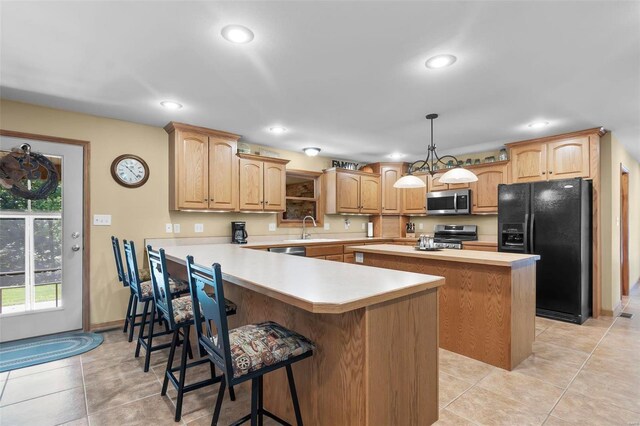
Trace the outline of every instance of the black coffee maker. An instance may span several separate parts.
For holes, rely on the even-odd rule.
[[[232,243],[241,244],[246,244],[248,235],[246,231],[246,222],[235,222],[231,222],[232,234],[231,232]]]

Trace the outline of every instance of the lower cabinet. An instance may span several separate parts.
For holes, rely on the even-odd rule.
[[[346,263],[355,263],[355,254],[353,253],[345,253],[343,256],[343,262]]]
[[[326,260],[332,261],[343,262],[344,258],[343,254],[337,254],[333,255],[328,255],[326,256]]]

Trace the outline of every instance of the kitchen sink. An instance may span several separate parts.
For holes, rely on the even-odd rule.
[[[340,241],[337,239],[332,239],[314,238],[311,238],[307,239],[296,239],[284,240],[284,242],[291,243],[304,243],[323,242],[329,242]]]

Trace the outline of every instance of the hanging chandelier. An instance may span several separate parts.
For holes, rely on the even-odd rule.
[[[416,170],[421,169],[427,171],[432,177],[440,168],[439,163],[444,167],[454,167],[442,175],[439,180],[442,183],[446,183],[455,184],[473,182],[478,180],[477,176],[472,172],[459,166],[459,162],[457,158],[451,155],[438,156],[433,139],[433,120],[438,118],[438,114],[433,113],[426,115],[426,119],[430,120],[431,124],[431,140],[425,160],[419,160],[410,164],[406,175],[402,177],[395,182],[394,187],[399,188],[421,188],[426,186],[424,181],[413,174]],[[445,163],[444,159],[449,159],[449,163]]]

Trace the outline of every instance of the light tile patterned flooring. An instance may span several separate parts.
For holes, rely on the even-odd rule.
[[[619,425],[640,424],[640,291],[636,288],[635,295],[625,300],[625,311],[636,314],[632,319],[616,318],[592,319],[579,326],[537,318],[534,353],[511,373],[444,350],[440,354],[440,420],[436,425],[565,425],[569,424],[594,425]],[[152,355],[152,370],[148,373],[142,372],[142,360],[133,358],[134,344],[126,342],[124,335],[118,330],[105,333],[105,342],[98,348],[83,355],[33,367],[0,374],[0,425],[173,425],[175,393],[172,389],[166,397],[159,396],[166,357],[166,350]],[[216,388],[208,387],[186,395],[184,404],[182,424],[197,425],[210,425]],[[249,391],[238,388],[236,402],[226,399],[223,405],[222,424],[229,424],[249,411]],[[191,380],[206,376],[208,369],[198,367],[199,371],[193,372]]]

